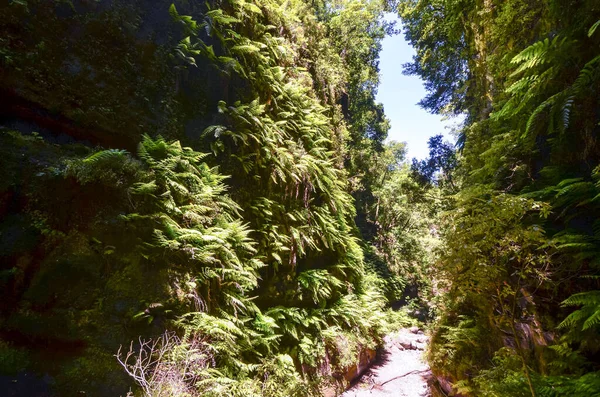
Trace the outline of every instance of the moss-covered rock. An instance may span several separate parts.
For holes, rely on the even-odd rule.
[[[121,219],[121,215],[132,211],[127,191],[140,175],[140,163],[125,155],[120,162],[113,159],[109,167],[97,161],[92,168],[82,160],[93,149],[77,146],[61,146],[44,142],[41,138],[5,130],[0,133],[0,163],[5,173],[0,189],[5,215],[0,225],[0,281],[4,289],[0,315],[0,354],[3,358],[0,373],[14,375],[21,373],[44,375],[51,374],[53,386],[63,395],[74,395],[83,390],[88,395],[116,395],[125,393],[131,384],[113,355],[121,345],[141,335],[155,333],[158,329],[135,321],[134,316],[145,309],[148,303],[166,301],[170,298],[166,269],[154,266],[141,255],[139,240],[150,230],[137,230],[136,226]]]

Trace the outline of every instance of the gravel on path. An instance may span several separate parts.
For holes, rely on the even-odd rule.
[[[403,329],[396,333],[386,336],[382,353],[374,365],[363,374],[356,384],[344,393],[341,397],[375,397],[379,396],[430,397],[431,393],[428,382],[432,375],[430,369],[423,359],[423,355],[428,339],[418,328],[413,327],[409,329]]]

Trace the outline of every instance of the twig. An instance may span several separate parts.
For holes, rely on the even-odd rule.
[[[402,378],[409,375],[417,373],[429,372],[429,369],[424,369],[426,370],[414,370],[409,372],[402,375],[397,376],[377,385],[378,386],[382,386],[388,383],[397,379]]]

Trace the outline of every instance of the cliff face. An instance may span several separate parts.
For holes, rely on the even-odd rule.
[[[128,191],[138,175],[139,165],[134,159],[106,168],[103,175],[80,176],[69,165],[93,153],[92,146],[122,148],[134,152],[142,132],[185,139],[186,129],[193,135],[206,126],[207,90],[215,79],[208,78],[208,66],[181,73],[172,51],[181,38],[181,29],[169,15],[170,1],[40,1],[34,0],[0,5],[0,169],[4,170],[0,188],[0,283],[3,289],[0,304],[0,370],[7,377],[0,377],[0,388],[24,395],[57,389],[63,395],[75,395],[80,391],[92,395],[124,395],[130,383],[113,357],[120,344],[141,335],[150,335],[161,331],[162,313],[155,315],[149,328],[131,319],[151,303],[167,300],[170,293],[164,269],[152,267],[134,250],[142,235],[119,220],[119,216],[132,211]],[[32,373],[48,375],[36,383]]]
[[[53,384],[67,395],[76,393],[78,389],[122,393],[126,390],[126,380],[115,366],[110,352],[118,347],[120,339],[132,336],[130,328],[131,317],[144,299],[156,299],[157,282],[151,269],[142,269],[137,259],[128,264],[126,245],[134,242],[134,237],[123,228],[114,227],[118,214],[125,209],[125,190],[116,185],[81,182],[65,173],[66,162],[81,157],[91,150],[81,145],[60,145],[46,143],[38,136],[25,137],[16,132],[4,129],[0,132],[2,180],[0,190],[0,243],[2,298],[0,309],[0,352],[4,377],[0,381],[4,390],[21,390],[35,373],[48,375],[33,395]],[[108,257],[114,253],[125,256],[117,264]],[[127,178],[126,171],[117,178]],[[16,374],[17,383],[11,382]]]
[[[343,373],[363,351],[375,348],[381,337],[383,300],[376,275],[366,273],[354,223],[354,209],[343,164],[348,132],[338,103],[350,70],[327,40],[327,20],[304,2],[260,2],[176,2],[176,10],[166,1],[68,1],[20,0],[0,7],[0,164],[0,287],[0,389],[15,395],[124,395],[132,384],[114,357],[121,344],[174,329],[212,352],[202,365],[205,391],[247,387],[257,394],[270,388],[275,396],[293,389],[308,393],[327,377],[334,389],[344,383]],[[363,12],[373,21],[353,31],[376,37],[377,9]],[[216,324],[225,328],[216,337],[203,328]],[[318,372],[323,360],[329,360],[327,373]],[[232,175],[225,187],[220,171]],[[140,144],[152,148],[135,154]],[[366,3],[351,3],[367,11]],[[189,389],[203,395],[194,383]],[[231,383],[218,384],[229,375]],[[348,339],[342,347],[335,342]]]
[[[166,136],[177,136],[183,129],[193,130],[205,116],[209,90],[220,90],[213,85],[221,81],[206,65],[188,70],[178,68],[179,60],[175,58],[173,50],[183,36],[182,27],[174,22],[168,12],[171,1],[43,1],[29,0],[0,7],[0,29],[3,33],[0,39],[0,88],[2,92],[2,116],[5,121],[34,122],[37,129],[46,129],[58,134],[67,134],[76,139],[107,146],[135,149],[135,144],[142,133],[160,133]],[[182,11],[190,13],[199,12],[198,6],[183,5]]]

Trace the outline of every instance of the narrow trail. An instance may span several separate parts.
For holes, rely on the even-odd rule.
[[[414,327],[410,329],[404,329],[396,333],[386,336],[383,352],[374,365],[363,374],[356,384],[344,393],[342,397],[384,396],[427,397],[432,396],[427,382],[431,377],[431,372],[428,366],[424,361],[423,355],[428,339],[421,331]]]

